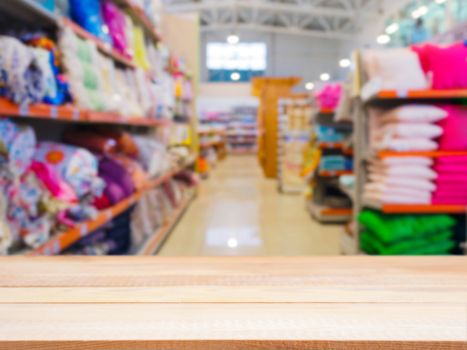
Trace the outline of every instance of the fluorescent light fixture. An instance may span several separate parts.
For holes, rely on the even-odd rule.
[[[436,0],[434,1],[438,4],[442,4],[446,2],[446,0]]]
[[[379,44],[383,45],[388,43],[392,40],[391,39],[387,34],[382,34],[378,36],[376,40],[378,44]]]
[[[231,80],[236,81],[240,80],[241,76],[240,73],[236,72],[233,72],[230,77],[231,77]]]
[[[313,82],[307,82],[305,85],[305,89],[310,91],[314,89],[314,85],[315,86]]]
[[[320,78],[322,81],[326,81],[330,80],[330,74],[326,73],[322,73],[320,76]]]
[[[339,65],[341,68],[345,68],[350,67],[351,63],[352,62],[348,59],[346,58],[339,60]]]
[[[386,26],[385,32],[390,35],[396,33],[399,29],[399,24],[397,23],[394,23],[390,24],[387,28]]]
[[[428,11],[428,7],[423,5],[423,6],[418,7],[417,9],[412,12],[412,17],[415,19],[417,19],[421,17],[427,13]]]
[[[238,35],[232,34],[227,37],[227,41],[228,43],[233,45],[239,43],[240,39]]]

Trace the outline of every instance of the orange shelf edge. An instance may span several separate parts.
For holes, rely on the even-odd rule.
[[[95,219],[80,223],[66,231],[58,234],[53,237],[41,246],[25,254],[31,256],[44,255],[54,255],[58,254],[76,242],[80,239],[93,232],[123,212],[138,201],[144,194],[147,190],[158,187],[183,170],[185,167],[191,164],[187,163],[149,182],[138,192],[107,209],[101,211]]]
[[[381,212],[389,214],[415,214],[419,213],[421,214],[430,213],[463,214],[467,213],[467,206],[459,205],[410,205],[388,204],[383,204],[381,207]]]
[[[377,157],[381,158],[396,157],[428,157],[432,158],[448,156],[467,156],[467,151],[408,151],[404,152],[390,151],[381,151],[377,153]]]
[[[329,177],[345,175],[352,175],[353,173],[353,171],[349,170],[341,170],[337,171],[319,171],[319,176],[324,177]]]
[[[319,111],[320,114],[334,114],[335,112],[335,110],[331,108],[320,108]]]
[[[434,90],[408,90],[404,91],[394,90],[383,90],[377,93],[375,97],[379,99],[392,99],[403,98],[424,99],[455,98],[467,98],[467,89],[445,90]]]
[[[334,216],[338,216],[351,215],[352,213],[352,209],[345,208],[341,209],[335,208],[325,208],[327,209],[322,209],[320,213],[321,215]]]
[[[57,106],[44,104],[40,103],[27,106],[20,106],[13,103],[5,98],[0,98],[0,115],[7,117],[19,117],[43,119],[66,121],[74,121],[96,123],[109,123],[125,125],[146,126],[165,126],[170,125],[171,120],[158,120],[141,117],[123,117],[117,114],[108,112],[99,112],[82,110],[72,105],[65,105]]]

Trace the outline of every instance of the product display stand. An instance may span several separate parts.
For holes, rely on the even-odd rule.
[[[278,126],[278,112],[277,103],[280,98],[288,95],[293,87],[299,83],[301,79],[296,77],[286,78],[252,78],[252,95],[258,97],[260,101],[258,112],[258,124],[262,132],[259,134],[258,145],[258,156],[263,172],[267,178],[276,178],[277,174],[277,148]]]

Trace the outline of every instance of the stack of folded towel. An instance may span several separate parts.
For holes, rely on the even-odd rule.
[[[365,210],[359,214],[359,222],[365,227],[365,231],[360,234],[360,243],[363,251],[369,254],[378,255],[442,255],[449,254],[456,244],[453,238],[453,228],[456,222],[453,218],[447,215],[386,215],[370,210]]]
[[[403,204],[431,204],[432,193],[436,188],[434,181],[437,176],[436,172],[432,169],[433,159],[426,157],[388,157],[370,162],[368,166],[369,174],[369,182],[365,185],[364,194],[364,198],[384,203]]]
[[[382,113],[379,111],[373,110],[370,115],[370,148],[377,151],[382,150],[407,151],[430,151],[438,149],[438,144],[435,139],[439,137],[443,134],[443,127],[435,124],[448,116],[448,112],[444,109],[435,106],[427,105],[405,105]]]

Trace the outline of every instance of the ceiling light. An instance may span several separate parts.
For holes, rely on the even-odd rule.
[[[446,0],[436,0],[434,1],[438,4],[442,4],[446,2]]]
[[[394,23],[390,24],[387,28],[386,26],[385,32],[388,34],[393,34],[399,30],[399,24],[397,23]]]
[[[233,72],[230,77],[231,77],[231,80],[236,81],[240,80],[241,76],[240,73],[236,72]]]
[[[230,238],[227,243],[228,247],[233,249],[237,247],[238,247],[238,240],[235,238]]]
[[[305,85],[305,89],[310,91],[314,89],[314,83],[310,82],[307,82]]]
[[[341,68],[345,68],[350,67],[351,63],[352,62],[348,59],[346,58],[339,60],[339,65]]]
[[[378,36],[376,40],[378,44],[379,44],[383,45],[388,43],[392,40],[391,39],[388,35],[384,34],[382,34]]]
[[[238,43],[240,40],[239,36],[234,34],[232,34],[227,37],[227,41],[228,43],[233,45]]]
[[[427,13],[428,11],[428,7],[426,6],[420,6],[420,7],[413,11],[412,13],[412,17],[415,19],[417,19],[421,17]]]
[[[322,73],[320,76],[320,78],[322,81],[326,81],[330,80],[330,74],[326,73]]]

